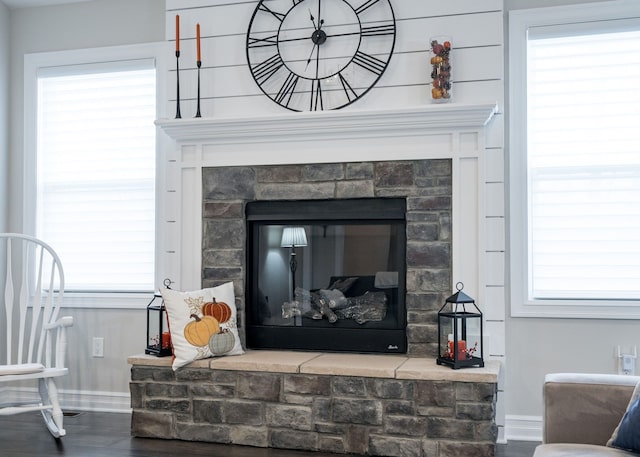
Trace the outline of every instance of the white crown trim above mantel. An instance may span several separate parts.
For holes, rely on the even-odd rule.
[[[177,141],[190,141],[205,140],[217,143],[264,141],[269,138],[313,139],[317,137],[330,137],[334,139],[379,136],[383,137],[409,135],[413,132],[423,133],[427,130],[458,130],[468,128],[476,129],[485,126],[498,111],[498,104],[436,104],[400,109],[357,111],[353,110],[292,113],[255,117],[217,118],[163,119],[156,121],[156,125]]]

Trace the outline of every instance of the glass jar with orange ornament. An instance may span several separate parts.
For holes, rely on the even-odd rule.
[[[439,103],[451,101],[452,90],[451,71],[451,63],[450,56],[452,47],[450,37],[432,37],[429,41],[431,73],[431,97],[434,102]]]

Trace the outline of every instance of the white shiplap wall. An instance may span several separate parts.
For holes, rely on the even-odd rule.
[[[503,0],[392,0],[397,23],[397,41],[391,63],[375,88],[358,101],[343,110],[372,110],[397,109],[430,104],[430,66],[428,60],[429,36],[447,35],[452,37],[453,49],[452,59],[454,88],[452,103],[475,104],[497,102],[500,109],[504,106],[504,73]],[[181,111],[183,119],[193,117],[196,111],[196,92],[195,37],[196,23],[200,23],[202,52],[201,87],[201,111],[204,118],[235,118],[263,116],[288,112],[264,96],[253,80],[246,62],[245,48],[246,32],[258,0],[166,0],[166,23],[167,53],[173,57],[175,48],[175,14],[181,17],[181,47],[180,70]],[[486,315],[485,333],[489,335],[488,356],[504,361],[505,349],[505,205],[504,182],[504,121],[501,112],[493,118],[485,133],[484,182],[471,185],[467,190],[483,197],[485,221],[479,257],[478,288],[478,303]],[[175,113],[176,74],[174,58],[168,80],[168,113]],[[504,404],[499,400],[497,419],[501,437],[504,436]]]
[[[498,102],[502,107],[503,95],[503,35],[502,0],[458,0],[454,2],[425,0],[395,0],[393,4],[397,23],[397,38],[395,51],[389,66],[375,88],[361,100],[352,105],[353,109],[395,108],[429,103],[429,82],[430,70],[427,55],[428,37],[436,35],[452,36],[454,49],[453,62],[454,100],[467,103]],[[195,114],[196,83],[195,32],[197,22],[201,25],[202,66],[201,73],[201,110],[204,117],[230,117],[283,112],[283,109],[264,96],[254,82],[246,63],[245,46],[247,28],[257,1],[209,0],[167,0],[166,30],[169,43],[167,52],[173,57],[175,36],[175,15],[180,14],[181,30],[180,85],[182,117],[189,117]],[[175,99],[175,57],[168,86]]]

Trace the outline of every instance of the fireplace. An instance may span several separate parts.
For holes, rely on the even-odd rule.
[[[163,193],[160,235],[164,248],[160,254],[161,278],[170,277],[178,289],[187,290],[213,286],[229,280],[234,281],[241,339],[245,332],[246,266],[244,204],[256,200],[301,200],[388,197],[406,198],[407,204],[407,252],[406,299],[408,356],[434,356],[438,353],[436,314],[457,281],[463,281],[466,289],[481,303],[493,303],[500,307],[502,290],[502,252],[491,244],[493,232],[499,232],[500,221],[493,209],[502,201],[499,186],[485,177],[486,164],[497,156],[486,146],[487,128],[497,111],[496,104],[452,104],[381,110],[346,110],[232,118],[173,119],[156,121],[164,138],[171,140],[160,158]],[[489,322],[486,338],[503,335],[502,323]]]
[[[292,201],[255,201],[246,203],[247,244],[246,345],[253,349],[287,349],[325,351],[390,353],[407,353],[405,293],[406,271],[406,198],[366,198],[359,199],[304,200]]]
[[[240,338],[246,337],[248,296],[246,203],[256,201],[398,198],[406,200],[406,273],[405,290],[407,357],[283,351],[251,351],[242,356],[205,360],[188,375],[195,380],[185,393],[187,402],[202,385],[197,379],[214,379],[213,389],[240,386],[235,395],[224,400],[223,409],[244,415],[237,423],[209,424],[215,420],[208,412],[220,406],[220,398],[194,403],[192,415],[176,412],[184,398],[165,398],[166,389],[153,389],[154,398],[139,397],[152,391],[146,381],[156,379],[185,384],[184,375],[176,380],[169,367],[150,367],[147,359],[133,369],[132,400],[135,409],[132,427],[143,436],[217,440],[256,446],[287,447],[364,454],[399,455],[409,449],[421,452],[439,450],[442,455],[493,455],[496,368],[488,378],[484,368],[467,371],[442,369],[434,364],[438,350],[437,312],[460,280],[490,315],[503,308],[500,255],[490,234],[498,231],[492,207],[501,205],[500,194],[492,191],[497,186],[485,171],[501,150],[488,148],[486,128],[497,111],[495,104],[477,105],[452,103],[397,109],[363,111],[348,110],[232,118],[158,120],[159,129],[173,141],[160,156],[163,195],[161,276],[173,278],[176,289],[191,290],[234,281]],[[487,349],[504,337],[503,323],[487,321]],[[472,425],[470,419],[456,417],[461,408],[479,410],[488,422]],[[296,416],[284,426],[271,427],[264,415],[282,417]],[[406,415],[386,407],[390,396],[400,398]],[[333,403],[344,406],[333,423],[325,414]],[[297,421],[299,408],[310,410],[303,416],[321,421],[316,425]],[[377,417],[374,425],[361,424],[364,411]],[[403,436],[417,424],[428,435]],[[362,397],[362,391],[351,387],[366,385],[371,397]],[[286,404],[292,395],[305,400],[296,405]],[[291,434],[291,424],[305,428]],[[153,364],[169,363],[154,357]],[[401,429],[386,426],[400,423]],[[288,414],[271,414],[281,410]]]

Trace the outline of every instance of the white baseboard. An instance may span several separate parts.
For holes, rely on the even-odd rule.
[[[505,422],[505,437],[507,441],[513,440],[520,441],[542,441],[542,416],[506,415]]]
[[[127,413],[131,412],[130,399],[130,393],[124,392],[88,391],[72,390],[59,390],[59,399],[61,406],[64,411],[95,411],[110,412]],[[27,401],[38,398],[38,392],[36,388],[22,387],[14,387],[2,389],[3,399],[9,402],[15,401],[19,402],[23,401]]]

